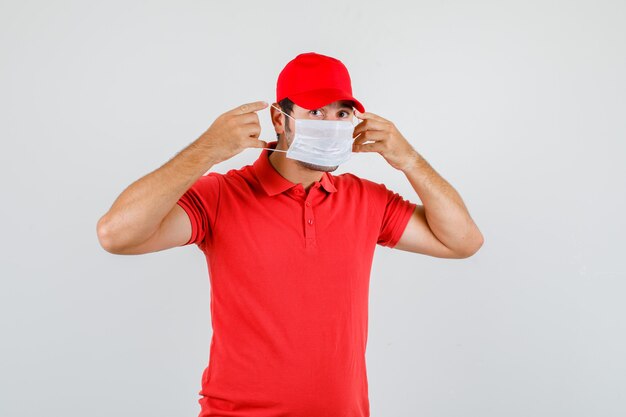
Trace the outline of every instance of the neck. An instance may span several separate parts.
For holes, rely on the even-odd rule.
[[[324,173],[324,172],[314,170],[301,166],[295,160],[287,158],[283,152],[271,152],[270,150],[269,161],[279,174],[291,182],[297,184],[302,184],[305,190],[308,190],[313,183],[320,181]],[[278,142],[276,149],[283,149]]]

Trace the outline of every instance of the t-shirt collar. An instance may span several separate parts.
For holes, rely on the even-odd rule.
[[[281,193],[297,185],[283,177],[274,167],[269,160],[269,155],[273,152],[269,149],[263,149],[257,160],[253,164],[255,174],[266,193],[271,196]],[[320,180],[321,186],[329,193],[338,191],[334,185],[333,176],[328,172],[324,172]],[[268,143],[268,147],[274,149],[277,145],[278,141],[273,141]]]

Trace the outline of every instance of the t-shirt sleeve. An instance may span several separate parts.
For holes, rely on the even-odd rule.
[[[377,244],[391,248],[395,247],[402,235],[417,205],[406,199],[396,192],[390,190],[383,184],[378,184],[379,188],[379,204],[381,204],[383,212]]]
[[[192,229],[190,239],[183,246],[191,244],[197,244],[201,249],[211,237],[215,224],[220,195],[220,177],[222,174],[212,172],[200,177],[180,198],[176,203],[185,210],[190,220]]]

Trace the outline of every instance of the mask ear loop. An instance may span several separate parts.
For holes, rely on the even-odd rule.
[[[353,111],[352,119],[352,123],[355,128],[360,122],[359,119],[355,116]],[[357,135],[357,136],[352,139],[355,140],[364,132],[362,132]],[[356,118],[357,122],[356,125],[354,122]]]
[[[291,118],[295,121],[296,119],[284,112],[279,108],[275,106],[272,104],[270,105],[282,113],[286,116]]]
[[[286,116],[291,118],[295,121],[296,119],[284,112],[279,108],[271,104],[271,107],[273,107],[282,113]],[[288,151],[277,149],[269,147],[261,148],[263,149],[269,149],[273,151],[282,152],[287,153]]]

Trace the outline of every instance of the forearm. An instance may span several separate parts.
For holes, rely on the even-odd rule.
[[[471,217],[460,195],[444,178],[440,176],[418,152],[415,150],[408,163],[400,170],[405,174],[424,206],[425,214],[429,227],[435,235],[445,246],[458,253],[467,253],[474,252],[484,241],[481,233]]]
[[[173,157],[159,168],[137,180],[127,187],[116,199],[109,210],[99,221],[97,226],[99,236],[110,242],[115,242],[115,246],[129,246],[139,244],[145,241],[157,231],[162,221],[180,198],[196,180],[212,167],[217,161],[208,147],[205,140],[200,137]]]

